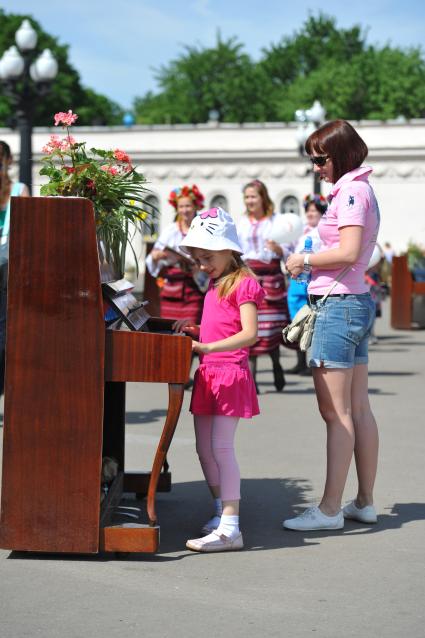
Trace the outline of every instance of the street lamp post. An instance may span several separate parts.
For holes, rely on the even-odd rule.
[[[20,134],[19,180],[27,185],[31,193],[32,179],[32,129],[35,106],[38,98],[43,97],[49,92],[52,82],[58,73],[58,65],[56,60],[49,49],[45,49],[38,57],[35,51],[37,40],[37,34],[28,20],[24,20],[15,35],[16,46],[12,46],[4,52],[0,60],[0,79],[2,83],[5,95],[10,98],[15,108],[17,124]]]
[[[311,108],[306,110],[302,109],[298,109],[295,113],[295,118],[298,124],[296,136],[299,152],[302,157],[305,157],[305,143],[311,133],[324,123],[326,112],[324,108],[318,100],[315,100]],[[319,177],[313,169],[313,192],[316,194],[320,194],[321,190],[321,186]]]

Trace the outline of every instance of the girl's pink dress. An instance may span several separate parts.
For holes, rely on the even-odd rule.
[[[200,355],[201,363],[195,374],[190,411],[196,415],[222,415],[248,418],[259,414],[258,400],[253,379],[248,364],[249,347],[230,351]],[[240,306],[245,303],[252,302],[259,306],[265,294],[259,283],[251,277],[245,277],[234,291],[227,298],[219,299],[212,281],[205,297],[200,332],[200,342],[207,343],[227,338],[239,332],[242,328],[240,317]]]

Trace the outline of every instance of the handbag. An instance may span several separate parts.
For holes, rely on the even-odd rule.
[[[305,304],[298,310],[291,323],[286,326],[282,331],[283,339],[286,342],[295,343],[299,343],[299,349],[304,352],[308,349],[311,344],[316,316],[317,312],[307,304]]]
[[[317,312],[308,304],[304,304],[298,311],[289,325],[282,330],[283,342],[298,343],[300,351],[305,352],[310,346],[312,341]],[[344,268],[319,301],[324,303],[337,284],[344,276],[350,270],[351,266]]]

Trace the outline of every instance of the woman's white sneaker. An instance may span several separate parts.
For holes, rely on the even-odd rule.
[[[358,521],[364,523],[369,524],[373,524],[377,522],[377,516],[375,508],[373,505],[369,505],[362,508],[358,508],[355,504],[355,501],[352,501],[343,508],[343,514],[344,518]]]
[[[344,526],[344,519],[342,511],[338,512],[338,514],[334,516],[327,516],[321,511],[319,507],[315,506],[307,509],[300,515],[294,518],[285,520],[283,523],[284,528],[297,531],[332,530],[342,529]]]

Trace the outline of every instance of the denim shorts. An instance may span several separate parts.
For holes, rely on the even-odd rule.
[[[368,363],[368,339],[375,316],[375,305],[369,293],[353,294],[329,296],[325,302],[320,301],[312,302],[312,306],[317,312],[311,347],[308,353],[309,367],[342,368],[351,368],[356,365]]]

